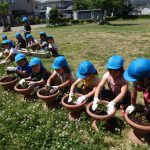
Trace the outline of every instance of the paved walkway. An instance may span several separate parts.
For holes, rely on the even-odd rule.
[[[13,30],[11,31],[18,32],[22,32],[23,30],[23,26],[16,26],[18,27],[14,27],[10,28]],[[32,29],[42,27],[46,27],[46,24],[40,24],[38,25],[31,25],[31,27]],[[4,32],[3,31],[3,27],[0,27],[0,33]],[[7,32],[6,31],[6,33],[7,33]],[[8,33],[9,33],[9,32],[8,31]]]

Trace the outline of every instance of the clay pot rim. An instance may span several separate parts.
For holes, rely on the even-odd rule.
[[[115,114],[116,110],[116,107],[115,109],[111,114],[103,115],[97,115],[91,112],[90,109],[92,106],[93,102],[92,102],[88,104],[86,108],[86,110],[88,114],[89,115],[93,118],[99,120],[106,120],[113,116]],[[105,104],[108,104],[110,102],[103,100],[99,101],[103,103]]]
[[[46,88],[44,87],[42,88],[40,88],[37,92],[37,96],[43,100],[43,97],[45,97],[45,99],[47,99],[53,97],[57,96],[60,92],[59,90],[54,94],[47,96],[42,95],[41,96],[40,91]],[[48,100],[45,100],[45,102],[46,101]]]
[[[16,90],[14,91],[21,92],[25,92],[31,89],[31,88],[34,89],[34,87],[28,86],[28,88],[24,89],[19,89],[16,87],[20,84],[16,84],[14,88]]]
[[[142,130],[150,132],[150,126],[146,126],[138,124],[134,122],[130,119],[129,120],[128,114],[129,116],[128,110],[125,114],[125,119],[130,126],[136,128],[140,130]]]
[[[76,105],[70,105],[64,102],[64,101],[68,96],[69,98],[69,94],[67,94],[62,98],[61,102],[64,107],[71,109],[77,109],[85,105],[86,104],[86,100],[81,103],[82,104]],[[75,93],[81,96],[83,94]]]
[[[18,81],[18,78],[16,77],[17,78],[13,80],[8,82],[1,82],[1,80],[5,78],[11,77],[13,76],[5,76],[1,78],[0,81],[0,85],[7,85]]]

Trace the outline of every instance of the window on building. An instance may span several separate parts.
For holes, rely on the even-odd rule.
[[[38,6],[36,4],[35,9],[38,9]]]
[[[17,3],[17,0],[8,0],[6,1],[12,4]]]
[[[28,4],[30,1],[31,0],[27,0]]]

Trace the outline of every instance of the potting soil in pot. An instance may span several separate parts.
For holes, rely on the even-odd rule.
[[[44,89],[40,91],[39,94],[44,96],[48,96],[53,95],[57,93],[57,90],[55,93],[51,93],[51,91],[47,89]]]
[[[69,105],[76,105],[76,102],[78,98],[78,95],[76,94],[75,93],[72,97],[72,101],[70,102],[69,103],[67,98],[65,101],[65,103],[67,103]]]
[[[104,104],[100,103],[99,105],[98,103],[97,109],[93,111],[91,107],[90,110],[93,114],[94,114],[102,116],[103,115],[107,115],[107,106]]]
[[[150,111],[145,111],[141,112],[134,112],[131,114],[129,114],[129,119],[136,123],[140,125],[146,126],[150,126]]]
[[[17,87],[19,89],[27,89],[29,86],[26,82],[22,85],[19,84]]]

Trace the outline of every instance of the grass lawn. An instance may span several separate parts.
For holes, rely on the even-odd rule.
[[[140,146],[134,145],[128,140],[127,135],[128,131],[130,128],[120,116],[118,112],[116,115],[119,121],[120,120],[122,128],[114,133],[103,130],[103,124],[99,123],[100,131],[99,133],[94,132],[91,127],[92,119],[85,113],[83,113],[80,120],[75,122],[69,122],[67,118],[68,110],[60,106],[58,109],[52,109],[47,111],[42,109],[43,101],[40,100],[36,101],[24,101],[22,96],[14,92],[6,92],[0,87],[1,94],[0,95],[0,149],[3,150],[5,149],[10,150],[14,149],[21,150],[35,149],[48,150],[76,150],[80,149],[95,150],[101,149],[120,150],[147,150],[150,148],[146,146]],[[150,58],[150,46],[149,42],[150,38],[150,20],[135,20],[123,21],[112,21],[112,25],[108,25],[100,26],[96,24],[91,24],[68,26],[65,27],[41,28],[34,29],[32,32],[35,37],[39,37],[38,32],[44,31],[50,34],[54,35],[55,40],[61,48],[60,53],[65,55],[72,69],[76,72],[78,64],[83,60],[89,60],[93,62],[98,71],[100,78],[106,71],[105,65],[109,57],[115,54],[119,54],[123,56],[125,60],[125,69],[132,60],[138,57],[145,57]],[[53,59],[43,59],[44,63],[49,70]],[[0,74],[1,76],[5,74],[5,67],[0,65]],[[137,101],[142,102],[142,97],[140,93]],[[11,32],[8,36],[12,37],[15,33]],[[119,124],[115,127],[118,128]]]

